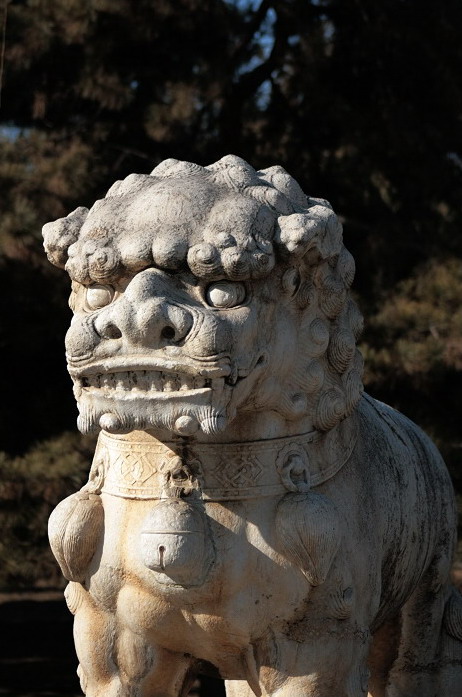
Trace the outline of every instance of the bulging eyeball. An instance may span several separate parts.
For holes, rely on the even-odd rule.
[[[211,307],[222,308],[231,308],[241,304],[245,299],[246,292],[244,284],[236,282],[219,281],[209,285],[206,292],[206,301]]]
[[[113,286],[96,284],[86,289],[86,305],[88,310],[93,311],[97,310],[111,303],[114,296],[114,291]]]

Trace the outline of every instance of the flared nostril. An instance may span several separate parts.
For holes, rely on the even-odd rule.
[[[162,342],[177,344],[185,340],[191,330],[193,323],[193,317],[190,312],[177,305],[164,302],[162,309],[162,313],[163,317],[158,330],[160,329],[158,336]]]
[[[94,325],[94,329],[98,336],[102,339],[119,339],[122,335],[121,331],[115,322],[108,318],[106,319],[100,316],[95,320]]]
[[[106,328],[105,326],[104,334],[104,338],[113,339],[117,339],[121,338],[122,334],[122,333],[116,325],[111,323]]]
[[[176,336],[176,332],[174,328],[170,326],[167,326],[162,329],[161,334],[162,339],[169,341],[170,341],[174,340]]]

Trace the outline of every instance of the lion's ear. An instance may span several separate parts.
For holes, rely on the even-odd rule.
[[[302,257],[312,249],[317,249],[322,259],[328,259],[340,253],[342,246],[342,227],[335,213],[327,206],[316,202],[304,212],[279,217],[275,237],[275,242],[283,252]]]
[[[79,207],[65,217],[44,225],[42,231],[44,242],[44,246],[47,256],[51,263],[60,268],[64,268],[68,258],[68,250],[71,245],[77,241],[82,226],[89,212],[87,208],[83,207]]]

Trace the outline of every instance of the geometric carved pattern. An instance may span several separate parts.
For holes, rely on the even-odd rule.
[[[113,464],[114,467],[118,468],[125,482],[133,486],[136,484],[142,484],[154,474],[156,470],[150,462],[145,458],[143,454],[137,453],[123,453],[117,457]]]
[[[241,488],[255,486],[264,469],[255,455],[243,455],[241,456],[234,456],[230,461],[220,460],[211,473],[225,488]]]

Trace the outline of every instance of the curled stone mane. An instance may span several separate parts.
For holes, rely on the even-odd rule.
[[[320,260],[313,275],[306,274],[296,298],[299,307],[303,310],[298,337],[298,350],[295,369],[291,377],[288,392],[293,403],[301,400],[304,410],[312,415],[313,426],[319,431],[328,431],[344,418],[352,413],[363,391],[362,379],[363,361],[361,354],[356,347],[356,342],[362,330],[363,322],[362,317],[355,303],[349,296],[348,290],[354,270],[353,259],[343,246],[338,256],[331,260]],[[314,268],[308,266],[308,272]]]
[[[96,202],[92,209],[78,208],[66,217],[44,226],[45,249],[51,262],[67,271],[73,280],[85,284],[113,281],[152,265],[165,270],[190,269],[196,276],[212,280],[225,278],[232,280],[255,279],[267,277],[277,262],[287,269],[281,283],[294,287],[294,301],[301,316],[295,370],[280,380],[265,403],[293,418],[308,412],[316,429],[327,432],[353,411],[362,393],[362,357],[355,345],[362,328],[362,317],[349,292],[355,273],[354,259],[343,245],[341,224],[327,201],[306,196],[296,181],[280,166],[257,171],[239,157],[228,156],[207,167],[172,159],[161,162],[150,175],[133,174],[111,186],[104,199]],[[233,234],[220,229],[220,216],[233,216]],[[171,223],[162,219],[158,211],[171,211]],[[137,225],[123,225],[131,217]]]

